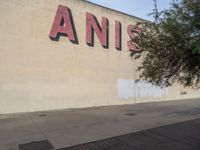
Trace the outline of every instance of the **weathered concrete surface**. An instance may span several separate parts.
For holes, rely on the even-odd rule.
[[[61,111],[43,112],[30,113],[9,115],[7,116],[1,116],[0,123],[0,150],[18,150],[18,144],[22,144],[32,142],[32,141],[49,140],[52,145],[57,149],[70,146],[107,138],[143,130],[162,126],[189,120],[200,118],[200,99],[195,100],[190,100],[176,101],[152,103],[141,104],[121,106],[105,107],[79,109],[65,110]]]

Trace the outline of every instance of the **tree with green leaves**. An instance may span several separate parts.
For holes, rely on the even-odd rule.
[[[168,86],[172,85],[176,83],[186,86],[195,87],[200,87],[200,0],[172,0],[170,8],[159,12],[157,8],[156,0],[154,0],[155,4],[155,8],[151,15],[154,15],[155,20],[152,22],[147,21],[140,24],[142,31],[133,40],[141,50],[141,52],[131,52],[131,56],[136,59],[141,57],[142,61],[141,65],[138,67],[138,71],[140,71],[140,77],[145,80],[155,85],[162,86]]]

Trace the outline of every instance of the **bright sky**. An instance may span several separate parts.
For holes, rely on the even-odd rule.
[[[103,6],[117,10],[134,16],[145,19],[150,20],[150,18],[147,14],[151,12],[154,8],[154,5],[153,0],[87,0],[89,1]],[[171,0],[157,0],[158,4],[159,11],[160,10],[162,10],[168,8]]]

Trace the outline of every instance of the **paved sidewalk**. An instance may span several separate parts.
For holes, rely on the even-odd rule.
[[[199,146],[198,140],[199,132],[200,104],[200,99],[188,100],[164,102],[139,104],[122,106],[102,107],[82,109],[77,109],[57,111],[16,114],[7,116],[3,115],[0,115],[0,150],[26,150],[32,150],[31,147],[35,150],[43,150],[60,149],[68,147],[75,148],[70,146],[78,145],[84,149],[90,150],[89,148],[85,148],[88,144],[84,145],[79,144],[89,143],[89,147],[90,147],[96,143],[100,143],[100,147],[103,139],[103,148],[106,144],[111,146],[104,149],[114,149],[116,150],[121,149],[126,150],[123,145],[129,141],[134,148],[140,150],[140,146],[148,145],[148,141],[152,146],[161,145],[161,148],[156,148],[165,150],[166,148],[173,150],[173,147],[182,150],[188,149],[188,141],[193,144],[193,150]],[[170,132],[174,133],[168,137]],[[129,140],[128,136],[134,140]],[[90,143],[88,142],[98,141],[94,143]],[[177,145],[181,145],[182,147],[177,147]],[[125,144],[127,146],[131,144]],[[145,150],[149,148],[145,147]],[[159,141],[160,143],[155,143]]]
[[[119,136],[99,141],[89,143],[76,146],[74,146],[67,148],[59,149],[62,150],[200,150],[200,119],[195,119],[193,120],[187,121],[175,124],[146,130],[121,136]]]

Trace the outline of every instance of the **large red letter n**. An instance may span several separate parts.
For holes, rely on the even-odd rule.
[[[86,43],[91,46],[95,45],[94,44],[94,32],[95,32],[100,42],[104,48],[108,48],[108,22],[107,18],[103,17],[102,18],[102,26],[101,28],[95,16],[90,13],[87,12],[86,17]]]
[[[59,41],[57,40],[59,40],[59,36],[61,35],[63,36],[67,36],[71,42],[72,41],[73,43],[77,43],[78,42],[77,39],[76,33],[74,25],[73,20],[70,9],[67,7],[60,5],[59,4],[57,11],[52,27],[50,33],[49,37],[53,40]]]

